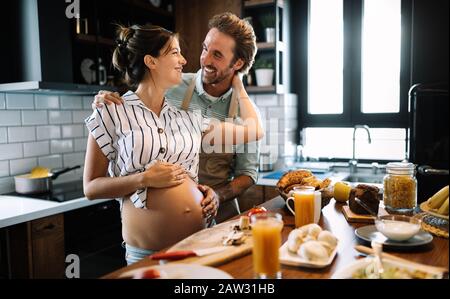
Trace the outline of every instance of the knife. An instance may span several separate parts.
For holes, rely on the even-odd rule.
[[[154,254],[150,256],[151,259],[156,260],[162,260],[160,259],[169,260],[177,260],[195,256],[204,256],[220,252],[225,250],[229,248],[230,247],[223,246],[219,246],[217,247],[213,247],[204,249],[188,250],[182,250],[169,252],[159,253]]]

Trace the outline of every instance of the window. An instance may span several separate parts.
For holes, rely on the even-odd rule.
[[[333,148],[315,143],[314,138],[305,138],[302,142],[308,148],[313,148],[327,157],[351,158],[352,138],[353,126],[364,124],[380,133],[380,142],[367,147],[360,147],[359,157],[374,159],[400,160],[405,158],[406,140],[406,129],[408,125],[409,58],[410,52],[409,23],[411,12],[410,1],[394,0],[308,0],[307,38],[303,39],[308,43],[306,54],[307,67],[306,76],[298,76],[307,82],[298,84],[305,87],[298,92],[301,99],[306,99],[300,104],[299,127],[305,129],[303,137],[314,135],[343,137],[350,133],[350,139],[341,137],[342,142],[337,142]]]

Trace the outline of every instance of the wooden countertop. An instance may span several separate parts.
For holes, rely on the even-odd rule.
[[[337,271],[344,268],[352,262],[361,257],[354,247],[359,243],[353,231],[357,228],[368,224],[363,223],[348,223],[342,213],[342,204],[336,203],[333,198],[330,203],[322,209],[322,216],[319,224],[322,228],[330,231],[339,238],[338,253],[331,265],[325,268],[319,269],[313,269],[282,265],[282,276],[287,279],[308,278],[316,279],[329,278]],[[387,251],[392,254],[415,262],[436,266],[449,268],[449,240],[444,238],[434,236],[433,241],[429,244],[411,249],[399,251]],[[238,279],[248,279],[253,278],[252,259],[252,255],[249,254],[242,257],[217,267]],[[282,243],[286,241],[289,233],[294,227],[294,218],[285,207],[284,201],[280,196],[261,204],[269,210],[278,212],[283,215],[284,226],[282,234]],[[120,269],[104,276],[103,278],[117,278],[122,272],[141,267],[153,265],[158,263],[149,259],[145,259],[134,264]]]

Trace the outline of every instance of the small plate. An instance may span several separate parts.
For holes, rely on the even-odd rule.
[[[359,259],[349,264],[349,265],[333,274],[331,278],[334,279],[351,279],[354,273],[359,270],[365,268],[374,262],[372,257],[367,257],[362,259]],[[418,270],[422,270],[417,268],[412,265],[406,264],[386,258],[383,258],[383,262],[384,266],[393,267],[406,270],[412,273]],[[443,272],[426,272],[430,277],[428,278],[434,278],[438,279],[443,277]]]
[[[426,201],[420,204],[420,209],[426,213],[434,216],[440,218],[444,219],[449,220],[449,216],[439,214],[430,210],[430,208],[427,203]]]
[[[232,279],[233,277],[227,273],[221,270],[215,268],[193,264],[183,264],[174,264],[158,265],[138,268],[123,273],[118,277],[121,278],[133,277],[137,273],[146,269],[156,269],[165,274],[162,278],[173,279]]]
[[[397,247],[412,247],[424,245],[429,243],[433,240],[433,236],[427,232],[421,230],[420,232],[410,239],[405,241],[397,241],[391,240],[386,237],[380,232],[377,229],[375,225],[367,225],[369,226],[364,226],[357,229],[355,231],[356,236],[365,241],[370,242],[374,240],[384,244],[382,245]]]
[[[309,261],[302,258],[298,255],[293,253],[288,250],[288,242],[285,242],[280,248],[279,253],[280,263],[285,265],[298,266],[306,267],[311,268],[323,268],[331,264],[335,257],[337,253],[337,245],[333,250],[328,260],[324,262]]]

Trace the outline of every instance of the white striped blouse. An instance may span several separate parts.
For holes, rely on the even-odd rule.
[[[121,97],[125,100],[122,105],[111,104],[98,108],[85,121],[87,127],[109,162],[108,172],[111,177],[117,177],[142,172],[149,168],[157,161],[162,161],[180,165],[186,169],[188,174],[194,181],[198,182],[199,156],[202,134],[209,126],[209,119],[202,116],[201,111],[186,111],[178,109],[171,105],[165,100],[159,117],[148,108],[144,104],[134,92],[129,91]],[[136,208],[146,208],[147,189],[137,191],[130,197]]]

